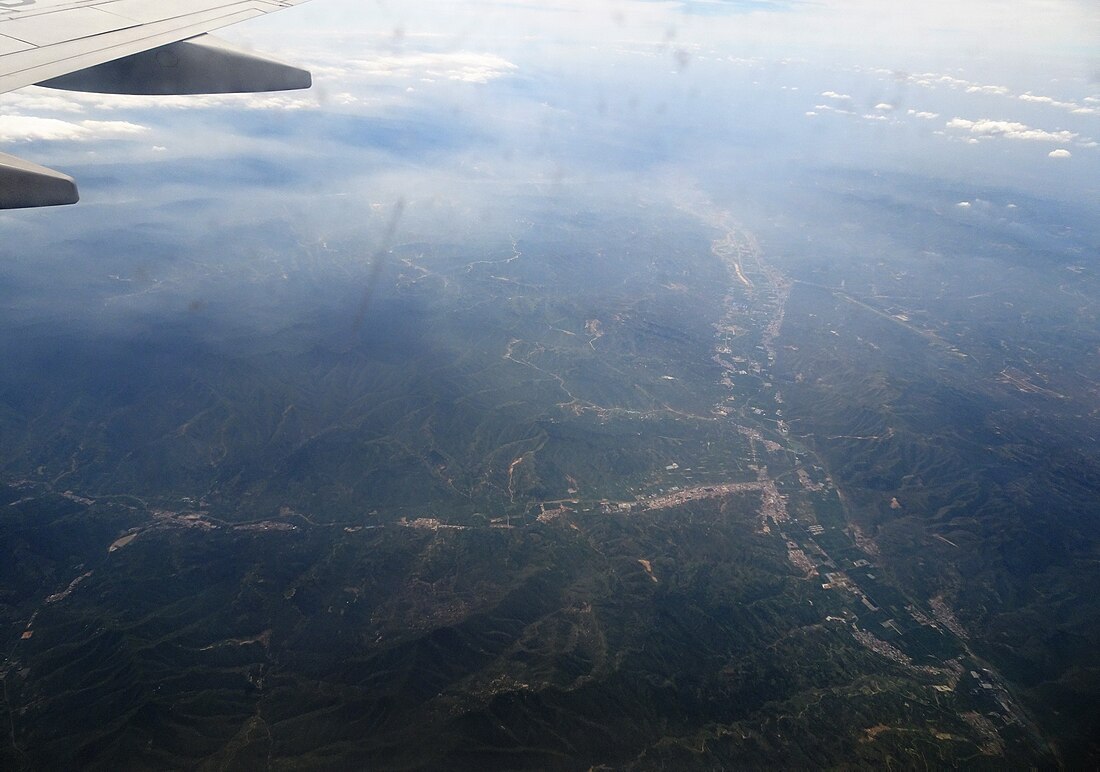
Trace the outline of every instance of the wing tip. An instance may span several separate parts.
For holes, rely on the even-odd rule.
[[[0,209],[17,209],[70,205],[79,202],[79,193],[75,182],[70,176],[16,157],[0,154]]]

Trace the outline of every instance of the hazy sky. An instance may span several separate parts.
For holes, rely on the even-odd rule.
[[[362,2],[355,0],[317,0],[222,33],[313,68],[318,88],[290,95],[142,100],[108,97],[75,97],[35,88],[0,97],[0,143],[18,155],[21,142],[47,143],[46,154],[69,159],[101,139],[133,144],[135,154],[178,152],[187,138],[155,127],[156,115],[216,107],[267,111],[316,110],[393,117],[401,111],[492,111],[500,123],[483,127],[507,146],[527,123],[554,134],[581,120],[609,132],[634,133],[641,122],[670,123],[660,113],[672,110],[696,127],[721,137],[734,121],[774,132],[768,154],[789,155],[807,132],[826,157],[860,157],[891,146],[924,157],[942,156],[957,169],[959,142],[982,147],[970,156],[980,173],[990,164],[989,148],[1010,145],[1025,167],[1038,159],[1061,160],[1064,174],[1097,164],[1100,129],[1100,4],[1062,0],[881,2],[869,0],[723,0],[574,2],[558,0]],[[200,145],[230,153],[240,146],[231,128],[216,126]],[[866,135],[869,122],[879,130],[870,142],[847,142]],[[725,108],[736,100],[736,116]]]
[[[928,1],[923,2],[734,0],[572,2],[561,0],[411,0],[400,2],[318,0],[218,33],[312,68],[317,86],[307,93],[154,99],[72,94],[32,88],[0,96],[0,149],[77,174],[86,207],[165,203],[192,196],[233,198],[224,211],[249,210],[249,200],[352,196],[380,205],[427,189],[472,193],[471,183],[633,178],[641,186],[658,177],[726,174],[736,191],[821,168],[900,173],[1100,205],[1100,6],[1092,0]],[[79,214],[4,214],[1,221],[79,223]]]

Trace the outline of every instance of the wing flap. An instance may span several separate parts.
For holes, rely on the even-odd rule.
[[[0,34],[0,57],[11,54],[30,49],[34,47],[23,41],[17,40]]]
[[[53,13],[27,17],[5,22],[0,28],[7,36],[27,43],[37,47],[47,46],[71,40],[90,37],[138,25],[134,22],[95,7],[72,8],[64,13]]]

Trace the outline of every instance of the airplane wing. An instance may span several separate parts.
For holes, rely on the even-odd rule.
[[[206,34],[212,30],[305,2],[301,0],[0,0],[0,94],[32,84],[69,90],[125,94],[176,94],[243,93],[309,88],[312,76],[307,72],[237,48]],[[0,153],[0,209],[69,204],[79,200],[75,184],[67,175]]]

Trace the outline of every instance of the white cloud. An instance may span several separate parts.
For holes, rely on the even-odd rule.
[[[1029,92],[1017,96],[1019,100],[1029,102],[1051,104],[1062,104],[1050,97],[1035,95]]]
[[[854,115],[855,113],[849,110],[838,108],[825,104],[819,104],[814,106],[814,110],[821,112],[830,112],[845,115]]]
[[[875,110],[886,111],[891,111],[895,110],[895,106],[891,104],[885,103],[880,103],[875,106]]]
[[[845,94],[841,94],[831,90],[829,91],[822,92],[821,96],[831,99],[842,101],[849,101],[853,98],[849,95]]]
[[[146,126],[124,121],[108,121],[86,120],[80,122],[81,128],[98,137],[107,136],[126,136],[144,133],[149,130]]]
[[[1059,100],[1048,96],[1038,95],[1031,92],[1015,95],[1011,90],[1004,86],[983,84],[950,75],[943,75],[935,73],[920,73],[911,75],[895,74],[895,78],[903,80],[908,83],[931,89],[942,86],[955,90],[962,90],[969,94],[981,94],[1011,97],[1021,101],[1052,106],[1082,114],[1094,114],[1098,112],[1074,102]],[[1083,101],[1091,103],[1100,103],[1100,97],[1086,97]],[[1079,112],[1083,110],[1090,112]]]
[[[249,110],[280,110],[285,111],[317,108],[319,104],[315,96],[301,96],[282,93],[280,94],[262,94],[246,95],[239,105]]]
[[[894,75],[907,82],[927,88],[943,86],[956,90],[962,89],[969,94],[982,94],[1013,97],[1021,101],[1037,104],[1042,104],[1071,111],[1075,114],[1088,115],[1100,114],[1100,110],[1083,106],[1075,102],[1059,100],[1052,97],[1026,92],[1015,96],[1008,88],[1003,86],[982,84],[953,76],[934,73],[922,73],[913,75]],[[1100,99],[1093,97],[1086,97],[1084,101],[1091,103],[1100,103]],[[916,114],[910,110],[909,115]]]
[[[955,87],[965,87],[973,85],[970,81],[946,75],[937,75],[931,73],[923,75],[923,78],[934,78],[937,82]]]
[[[1075,114],[1091,115],[1100,112],[1093,108],[1082,106],[1074,102],[1068,101],[1063,101],[1047,96],[1037,95],[1027,92],[1018,96],[1019,100],[1027,102],[1048,105],[1059,108],[1068,110]],[[1090,101],[1089,97],[1084,101]]]
[[[1052,132],[1033,128],[1018,122],[983,119],[974,121],[956,117],[947,122],[947,128],[969,132],[975,138],[1000,137],[1017,140],[1059,142],[1069,142],[1078,138],[1078,134],[1064,130]]]
[[[41,88],[31,88],[8,93],[0,96],[0,108],[5,112],[29,112],[80,113],[84,111],[84,103],[68,94],[63,95],[57,92]]]
[[[73,122],[58,119],[12,115],[0,116],[0,141],[8,142],[31,141],[81,141],[132,136],[148,131],[147,127],[137,124],[121,121],[101,121],[89,120]]]
[[[1006,87],[1000,86],[984,85],[974,84],[966,88],[966,93],[979,93],[993,95],[1006,95],[1010,94],[1010,90]]]
[[[418,53],[399,55],[389,55],[353,61],[349,64],[356,73],[369,76],[411,79],[447,80],[478,84],[484,84],[514,72],[519,68],[507,59],[494,54],[467,52],[447,53]]]
[[[925,120],[933,120],[939,118],[941,114],[925,111],[918,111],[913,109],[909,109],[906,114]]]
[[[971,208],[972,206],[971,202],[967,201],[962,201],[964,202],[960,202],[956,205],[958,208],[967,209]]]
[[[889,120],[887,116],[875,114],[866,114],[862,116],[865,120],[880,121],[885,121]]]
[[[1053,159],[1067,159],[1072,157],[1072,153],[1065,149],[1057,149],[1051,152],[1047,155]]]
[[[73,114],[119,110],[180,109],[239,108],[254,110],[296,110],[318,106],[317,96],[312,92],[256,94],[235,94],[168,96],[139,96],[69,92],[59,93],[43,88],[29,88],[0,96],[0,111],[20,113],[58,113]]]
[[[56,119],[6,115],[0,117],[0,140],[7,142],[42,140],[62,140],[78,138],[83,131],[79,125],[69,122]]]

